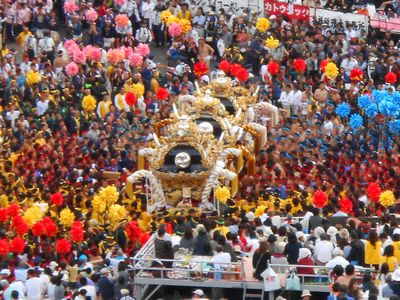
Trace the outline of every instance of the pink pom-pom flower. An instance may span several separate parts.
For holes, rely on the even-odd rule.
[[[129,63],[131,66],[138,67],[142,65],[143,61],[143,57],[138,53],[132,53],[129,57]]]
[[[95,22],[97,20],[98,16],[98,15],[95,9],[91,8],[90,9],[86,11],[85,15],[87,20],[91,22]]]
[[[113,63],[117,63],[122,62],[125,56],[124,51],[120,49],[109,49],[107,53],[107,57],[108,61]]]
[[[135,49],[135,52],[139,53],[141,56],[145,57],[149,55],[150,53],[150,49],[148,45],[147,44],[139,43]]]
[[[114,0],[114,3],[120,6],[124,5],[125,4],[125,0]]]
[[[72,14],[77,11],[79,10],[79,8],[75,3],[74,1],[66,1],[64,4],[64,11],[67,13]]]
[[[74,76],[78,73],[79,69],[76,63],[75,62],[71,62],[69,63],[65,66],[65,68],[66,72],[69,77],[73,77]]]
[[[70,40],[66,40],[64,43],[64,48],[68,50],[71,46],[76,45],[76,42],[72,39],[68,39]]]
[[[86,55],[83,51],[79,50],[80,51],[75,51],[73,54],[73,61],[78,64],[81,64],[86,62]]]
[[[173,37],[176,37],[182,34],[182,30],[181,26],[177,23],[173,23],[169,26],[168,30],[169,34]]]
[[[88,60],[96,62],[100,62],[102,57],[102,53],[100,48],[97,48],[90,45],[89,45],[85,47],[84,52],[86,53],[87,57]]]
[[[126,15],[122,14],[118,14],[115,18],[115,23],[118,27],[123,28],[127,26],[129,22],[129,18]]]
[[[124,51],[125,59],[128,59],[134,52],[132,48],[131,47],[127,47],[123,46],[122,45],[121,50]]]

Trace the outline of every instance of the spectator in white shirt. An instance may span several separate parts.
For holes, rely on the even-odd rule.
[[[218,253],[211,259],[212,263],[214,263],[214,268],[217,270],[223,270],[228,268],[230,263],[231,263],[231,257],[229,253],[225,252],[223,252],[223,246],[219,245],[216,247],[216,251]]]
[[[17,110],[15,110],[15,106],[16,105],[12,104],[10,106],[10,112],[9,110],[6,114],[6,119],[11,122],[11,125],[14,129],[15,125],[15,120],[17,120],[21,113]]]
[[[146,20],[141,22],[141,26],[140,28],[136,30],[135,37],[138,42],[147,44],[151,43],[152,39],[152,34],[150,30],[148,29]]]
[[[359,33],[352,28],[354,27],[350,24],[348,24],[347,29],[345,32],[346,34],[346,38],[348,41],[356,38],[359,38]]]
[[[88,284],[87,279],[88,278],[82,277],[81,277],[79,281],[81,287],[80,287],[78,291],[85,289],[87,293],[86,292],[86,297],[90,299],[91,300],[96,300],[96,288],[93,286]]]
[[[327,268],[332,269],[337,265],[339,265],[343,267],[345,269],[348,264],[349,266],[349,262],[344,258],[344,252],[339,248],[335,248],[332,254],[333,256],[333,258],[327,262],[326,266]]]
[[[47,110],[49,105],[49,101],[47,95],[47,93],[43,91],[42,93],[41,91],[41,97],[39,101],[38,100],[36,105],[37,107],[37,112],[38,116],[40,116],[44,114]]]
[[[146,21],[150,29],[152,26],[151,22],[150,24],[152,14],[154,10],[155,6],[153,2],[150,0],[146,0],[142,2],[142,15],[145,21]]]
[[[344,68],[346,75],[350,76],[350,73],[353,69],[358,67],[358,63],[356,59],[355,60],[349,52],[346,57],[346,58],[343,59],[340,65],[340,67]]]
[[[314,251],[314,256],[317,264],[322,265],[326,265],[332,258],[332,253],[334,249],[334,247],[333,243],[329,241],[329,237],[327,234],[323,233],[320,237],[320,241],[316,243]]]
[[[26,289],[26,295],[29,300],[39,300],[43,299],[43,283],[41,279],[36,276],[38,272],[34,269],[29,269],[28,272],[28,279],[25,283]]]
[[[14,271],[14,276],[16,281],[20,281],[25,282],[27,279],[27,271],[23,262],[20,262],[18,266]]]
[[[283,88],[284,88],[282,92],[278,101],[285,107],[285,106],[289,106],[294,102],[293,97],[294,99],[294,92],[293,92],[291,84],[287,83],[289,84],[285,84]]]
[[[296,83],[292,86],[294,87],[293,94],[292,102],[291,104],[292,108],[292,112],[295,114],[299,114],[301,110],[302,104],[303,93],[298,87],[297,83]]]

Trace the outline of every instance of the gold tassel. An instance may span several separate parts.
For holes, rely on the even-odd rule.
[[[237,158],[237,164],[236,169],[238,174],[242,169],[244,164],[243,154],[243,151],[241,149],[241,152]]]
[[[238,175],[237,175],[232,179],[231,184],[231,197],[234,197],[235,195],[238,191]]]
[[[144,156],[140,155],[138,155],[138,170],[142,170],[144,169],[145,161]]]

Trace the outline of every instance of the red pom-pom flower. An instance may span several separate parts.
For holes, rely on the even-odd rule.
[[[199,77],[200,77],[207,74],[208,72],[208,68],[206,64],[202,62],[196,62],[194,65],[193,70],[194,74]]]
[[[313,203],[315,207],[320,208],[324,208],[326,205],[328,201],[328,197],[327,197],[326,193],[320,190],[317,190],[314,195],[313,199]]]
[[[134,93],[132,92],[127,92],[125,98],[125,100],[129,107],[130,105],[131,107],[136,105],[137,101],[137,99]]]
[[[385,82],[388,83],[392,84],[396,83],[397,79],[397,78],[396,74],[392,72],[388,72],[385,77]]]
[[[25,251],[24,250],[26,245],[25,240],[20,237],[16,237],[11,241],[10,246],[10,251],[15,254],[20,254]]]
[[[238,74],[243,67],[239,64],[232,64],[230,67],[230,74],[235,77],[237,77]]]
[[[371,182],[368,184],[367,191],[367,195],[370,201],[371,200],[373,202],[378,202],[380,197],[380,195],[382,192],[381,188],[380,187],[377,183]]]
[[[341,211],[346,213],[348,214],[352,214],[353,210],[353,202],[347,198],[343,198],[339,200],[339,203]]]
[[[8,220],[9,216],[9,214],[8,209],[4,208],[0,208],[0,223],[6,222]]]
[[[16,204],[12,204],[7,208],[8,214],[11,218],[16,216],[18,215],[20,210],[20,206]]]
[[[363,78],[363,71],[358,68],[354,68],[356,69],[351,70],[350,75],[350,80],[353,82],[358,82],[362,80]]]
[[[249,73],[245,68],[241,68],[237,73],[236,76],[237,78],[240,82],[244,82],[248,80],[249,78]]]
[[[43,226],[44,232],[42,233],[46,236],[51,237],[55,237],[57,233],[58,229],[56,225],[50,217],[45,217],[41,222]]]
[[[40,236],[44,235],[44,227],[42,222],[39,222],[35,223],[32,227],[32,234],[35,236]]]
[[[5,256],[9,253],[9,249],[10,247],[9,243],[7,239],[0,239],[0,254],[1,256]]]
[[[63,197],[61,193],[57,192],[51,195],[51,202],[57,206],[61,206],[63,203]]]
[[[71,241],[75,242],[79,242],[83,241],[83,227],[81,222],[77,221],[75,221],[72,225],[71,227],[70,234]]]
[[[230,68],[231,67],[229,62],[226,60],[222,60],[219,64],[219,69],[225,73],[225,74],[229,74]]]
[[[28,232],[29,229],[28,225],[20,215],[16,215],[12,220],[12,225],[16,234],[19,235],[23,235]]]
[[[56,252],[60,254],[68,254],[71,250],[71,245],[69,241],[65,239],[58,239],[56,242]]]
[[[156,98],[160,100],[167,100],[169,96],[169,93],[167,89],[160,87],[159,87],[156,93]]]
[[[293,63],[293,67],[296,72],[305,72],[307,67],[306,62],[302,59],[295,59]]]
[[[326,60],[322,60],[320,66],[320,68],[321,72],[325,72],[325,68],[328,63],[328,60],[324,59]]]
[[[281,66],[277,63],[273,61],[270,61],[267,66],[267,69],[270,74],[274,76],[278,74],[280,67]]]

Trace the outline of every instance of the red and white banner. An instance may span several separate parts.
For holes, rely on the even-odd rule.
[[[310,8],[307,6],[291,4],[292,3],[277,2],[275,1],[265,0],[264,5],[265,13],[269,13],[271,15],[280,15],[285,16],[291,19],[304,20],[308,22],[310,18]]]

